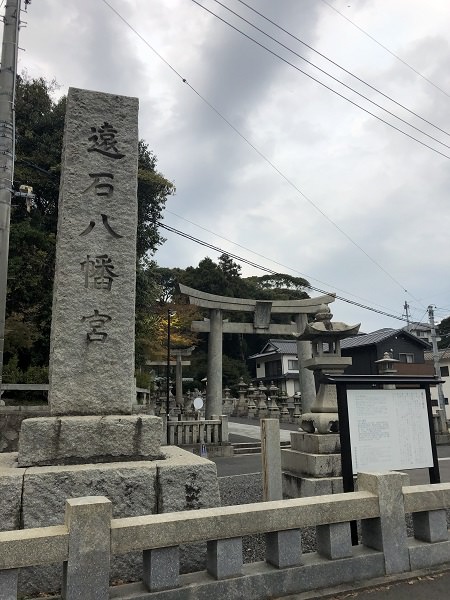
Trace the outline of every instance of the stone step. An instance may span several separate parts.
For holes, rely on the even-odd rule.
[[[252,454],[261,452],[261,444],[259,441],[244,443],[232,443],[233,449],[233,455],[246,454]],[[290,442],[286,441],[285,442],[281,441],[280,444],[280,448],[290,448]]]

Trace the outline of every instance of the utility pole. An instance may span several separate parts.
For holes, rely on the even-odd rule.
[[[409,329],[410,322],[409,309],[409,305],[407,301],[405,300],[404,307],[404,311],[406,316],[408,331]]]
[[[11,201],[13,186],[15,139],[15,94],[17,71],[18,39],[20,20],[20,6],[21,0],[6,0],[0,74],[0,396],[2,389],[3,362],[5,331],[8,260]]]
[[[429,321],[431,329],[432,348],[435,373],[437,377],[441,377],[439,361],[439,355],[437,345],[433,306],[429,304],[428,309]],[[448,433],[445,403],[445,400],[441,383],[437,384],[440,424],[441,433]]]

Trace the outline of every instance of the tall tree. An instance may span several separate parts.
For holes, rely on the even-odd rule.
[[[46,364],[48,360],[57,217],[62,145],[66,102],[65,96],[55,100],[56,84],[42,79],[31,79],[19,76],[17,84],[16,111],[16,164],[14,182],[14,190],[18,192],[21,185],[33,187],[33,199],[16,194],[13,200],[10,241],[10,256],[8,280],[7,314],[9,329],[6,334],[14,339],[14,352],[11,343],[7,347],[9,352],[5,354],[5,362],[15,354],[19,359],[19,367],[25,369],[33,364]],[[145,273],[147,268],[146,260],[164,240],[159,234],[158,225],[167,197],[175,192],[174,186],[157,169],[157,158],[142,140],[139,144],[138,201],[137,279],[137,330],[148,329],[145,317],[158,296],[158,290],[151,283]],[[24,323],[34,332],[32,345],[26,335],[20,348],[20,341]]]

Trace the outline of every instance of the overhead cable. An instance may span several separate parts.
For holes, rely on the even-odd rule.
[[[240,34],[285,63],[341,98],[400,133],[415,141],[447,159],[450,159],[450,156],[440,151],[410,134],[354,101],[313,76],[289,61],[234,25],[213,11],[203,5],[197,0],[192,0],[192,2]],[[427,137],[447,148],[450,148],[450,146],[441,141],[408,122],[356,90],[338,79],[289,48],[242,17],[239,17],[256,29],[277,43],[314,67],[338,83],[398,120]],[[214,1],[224,6],[219,0],[212,0]],[[233,10],[226,8],[235,14]]]
[[[158,226],[172,233],[174,233],[198,244],[213,250],[219,253],[228,255],[229,257],[270,274],[278,274],[278,272],[269,268],[258,264],[251,260],[247,259],[190,235],[158,221]],[[403,321],[407,320],[402,316],[392,314],[349,299],[339,295],[333,294],[337,299],[360,308],[398,320]],[[308,284],[307,288],[322,294],[328,295],[330,292]]]

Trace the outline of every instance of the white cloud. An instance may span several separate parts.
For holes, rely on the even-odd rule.
[[[39,0],[28,7],[27,28],[21,31],[20,67],[34,77],[56,78],[64,92],[71,86],[140,97],[140,133],[157,155],[160,170],[177,185],[177,195],[169,200],[165,221],[173,227],[280,271],[270,258],[308,276],[317,287],[363,299],[363,304],[378,304],[399,315],[406,298],[412,304],[414,318],[421,318],[427,303],[450,306],[449,257],[446,247],[449,228],[448,191],[449,187],[448,160],[397,133],[258,48],[191,2],[181,1],[108,0],[157,52],[280,170],[389,274],[385,274],[311,205],[225,123],[180,78],[101,1],[83,0],[62,3],[56,0]],[[266,1],[251,4],[294,34],[426,118],[446,129],[449,98],[411,71],[323,3],[314,0],[275,2]],[[333,6],[450,93],[448,24],[450,5],[446,0],[425,3],[414,0],[346,2],[335,0]],[[167,241],[155,257],[161,265],[185,267],[214,252],[167,233]],[[364,331],[402,323],[338,302],[334,308],[335,319],[362,323]],[[337,76],[339,71],[272,27],[270,33]],[[414,117],[414,124],[450,144],[450,139]],[[376,101],[408,120],[412,116],[379,96]],[[344,80],[375,99],[375,93],[339,73]],[[267,257],[261,258],[216,236],[221,235]],[[315,71],[293,56],[290,60],[313,75]],[[266,29],[264,22],[247,10],[245,16]],[[244,15],[244,7],[234,0],[228,5]],[[174,212],[210,231],[205,231],[175,216]],[[201,0],[212,10],[220,10],[212,0]],[[243,267],[245,274],[258,273],[253,268]],[[254,37],[263,38],[239,24]],[[369,108],[381,116],[380,109]]]

